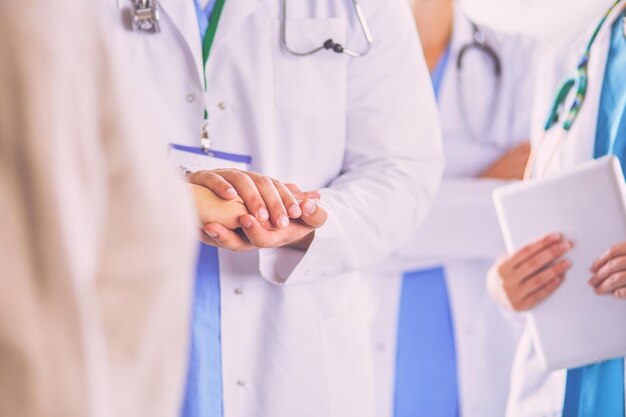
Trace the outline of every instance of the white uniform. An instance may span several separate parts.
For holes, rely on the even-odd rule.
[[[371,273],[374,292],[378,305],[374,322],[373,339],[375,353],[378,388],[378,417],[393,416],[398,310],[403,272],[442,265],[445,270],[456,344],[461,412],[464,417],[501,417],[504,413],[508,388],[509,372],[519,331],[508,323],[488,295],[485,287],[486,273],[493,261],[504,249],[491,196],[492,191],[504,182],[495,180],[481,180],[474,178],[497,160],[503,153],[530,136],[530,118],[533,52],[531,43],[522,37],[504,35],[484,28],[489,43],[502,61],[502,88],[495,114],[490,113],[491,91],[495,88],[494,63],[484,54],[473,49],[467,52],[463,61],[463,69],[459,75],[456,64],[460,49],[472,40],[473,32],[470,22],[464,15],[456,13],[449,60],[440,91],[439,105],[443,127],[446,170],[440,193],[429,215],[403,248]],[[457,75],[461,76],[461,86],[466,92],[468,113],[477,131],[487,118],[494,121],[489,136],[479,141],[470,138],[459,108]]]
[[[562,417],[566,380],[566,370],[547,373],[542,371],[538,355],[534,348],[529,332],[524,330],[516,353],[512,372],[511,389],[506,417]],[[593,158],[598,112],[601,97],[602,87],[611,36],[610,28],[613,22],[607,21],[595,42],[589,65],[589,83],[586,98],[579,115],[558,154],[552,161],[546,174],[550,175]],[[591,35],[591,31],[586,31],[572,39],[559,41],[542,56],[533,109],[533,145],[536,146],[543,133],[543,127],[554,99],[554,95],[563,80],[573,74]],[[543,149],[551,149],[556,135],[551,134],[545,139]],[[541,167],[550,152],[540,152],[537,165]]]
[[[329,219],[305,254],[288,248],[237,253],[220,250],[224,416],[301,417],[373,416],[373,382],[367,318],[364,312],[365,293],[361,275],[356,270],[383,258],[400,244],[425,213],[434,196],[442,170],[442,155],[435,103],[408,7],[403,0],[361,2],[375,40],[370,53],[359,60],[326,51],[304,58],[286,54],[280,46],[280,0],[228,0],[225,5],[207,67],[209,128],[215,150],[252,156],[252,169],[311,190],[322,187],[322,203],[329,211]],[[191,0],[161,0],[162,34],[130,32],[123,28],[115,0],[100,0],[110,21],[109,34],[116,38],[118,50],[128,51],[129,69],[140,84],[134,93],[147,96],[162,136],[154,144],[172,142],[199,147],[203,111],[202,60],[196,13]],[[329,37],[357,51],[365,47],[365,41],[350,1],[318,0],[309,2],[289,1],[288,38],[292,49],[313,49]]]
[[[162,145],[152,146],[140,113],[124,93],[121,71],[111,60],[90,3],[67,0],[1,0],[0,6],[0,179],[0,415],[26,417],[172,417],[179,412],[186,367],[191,289],[195,251],[195,217],[190,196],[169,164]]]

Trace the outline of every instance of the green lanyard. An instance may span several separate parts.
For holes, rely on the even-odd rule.
[[[225,0],[216,0],[215,5],[210,17],[208,27],[203,40],[202,50],[203,60],[203,72],[204,90],[207,91],[206,68],[211,49],[214,41],[217,30],[217,28],[225,2]],[[208,130],[208,113],[205,102],[204,121],[202,129],[201,146],[204,152],[209,152],[210,140]]]

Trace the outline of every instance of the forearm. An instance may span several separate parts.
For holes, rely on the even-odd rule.
[[[299,282],[332,276],[349,271],[363,269],[380,261],[400,245],[425,214],[434,196],[441,165],[439,158],[435,158],[429,163],[415,163],[421,167],[417,171],[425,176],[415,175],[416,169],[408,169],[413,172],[411,176],[399,172],[381,176],[380,172],[393,172],[393,170],[377,169],[375,164],[363,172],[356,171],[339,177],[329,188],[321,190],[321,204],[329,213],[327,223],[317,230],[306,252],[289,249],[261,249],[261,271],[266,278],[277,283]]]

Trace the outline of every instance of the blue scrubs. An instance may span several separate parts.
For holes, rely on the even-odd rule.
[[[454,334],[444,269],[439,267],[426,270],[407,272],[403,277],[398,324],[397,350],[394,399],[394,417],[456,417],[459,413],[456,358]],[[450,52],[448,48],[431,75],[435,96],[438,97],[449,59]]]
[[[447,48],[431,75],[432,84],[437,102],[439,98],[441,88],[448,64],[450,56],[450,48]]]
[[[223,417],[223,387],[222,376],[220,290],[218,252],[216,248],[202,244],[196,270],[196,276],[194,292],[192,316],[191,343],[189,358],[189,365],[182,416],[187,417]],[[200,33],[203,39],[209,25],[209,19],[215,4],[215,0],[210,0],[204,11],[195,0],[197,14]]]
[[[623,170],[626,166],[626,42],[622,25],[623,19],[619,18],[613,24],[611,42],[605,74],[598,117],[594,156],[596,158],[609,154],[617,156],[622,164]],[[617,359],[574,369],[568,371],[563,417],[624,417],[624,359]]]

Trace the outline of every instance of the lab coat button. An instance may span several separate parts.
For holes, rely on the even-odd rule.
[[[244,291],[243,290],[242,288],[236,288],[234,291],[235,294],[238,295],[242,295]]]
[[[376,350],[380,352],[384,352],[386,349],[386,344],[381,342],[376,344]]]
[[[218,103],[218,107],[220,110],[224,110],[226,109],[226,105],[224,101]]]
[[[238,380],[237,382],[237,386],[241,387],[245,387],[245,381],[242,380]]]
[[[191,94],[187,94],[186,98],[187,102],[192,103],[196,100],[196,98],[195,94],[189,93]]]

